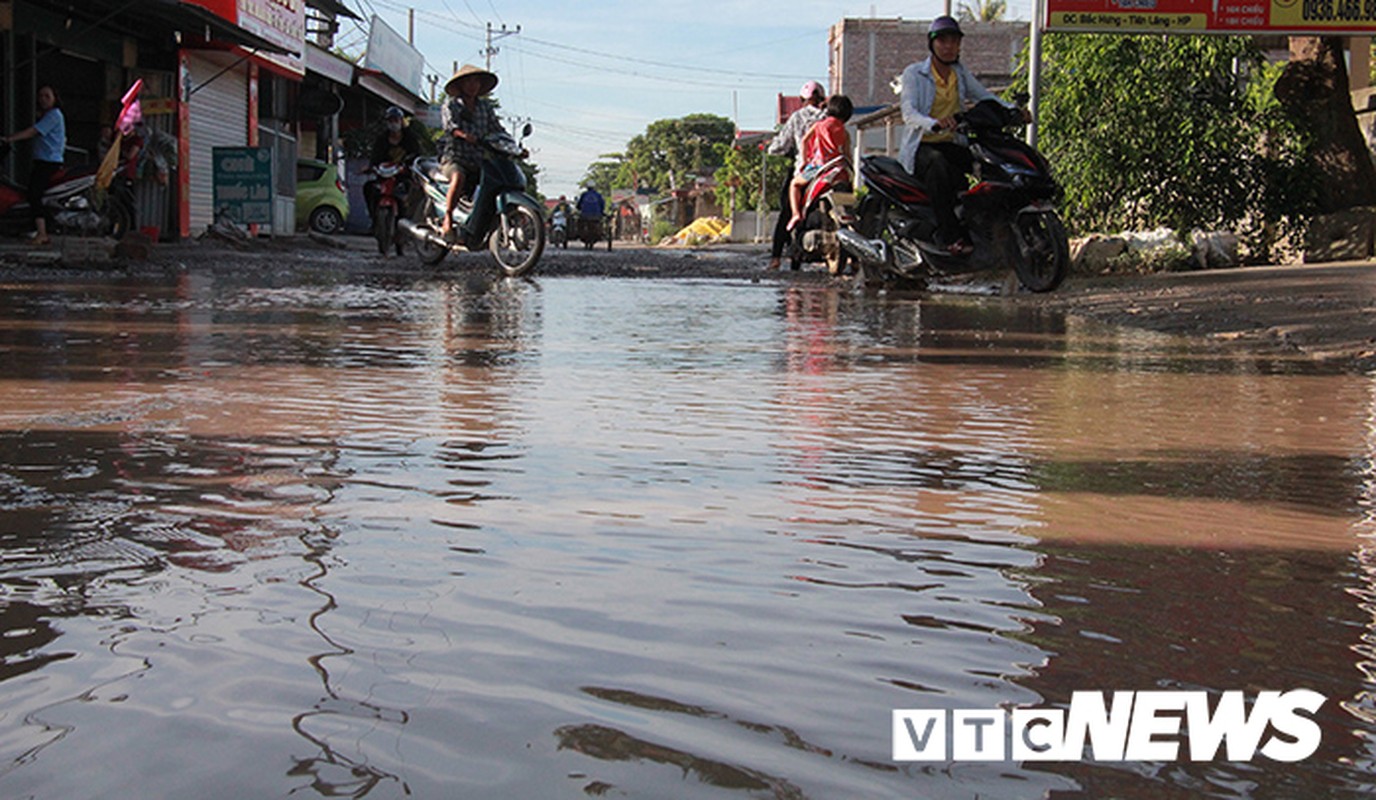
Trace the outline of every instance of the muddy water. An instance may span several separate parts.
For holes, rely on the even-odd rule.
[[[998,302],[866,297],[844,289],[701,282],[280,277],[209,275],[7,283],[0,292],[0,795],[8,797],[977,797],[1290,797],[1365,793],[1373,782],[1376,555],[1370,545],[1376,478],[1376,384],[1370,378],[1020,313]],[[1322,692],[1321,747],[1306,761],[894,762],[891,710],[1065,706],[1074,690],[1298,690]]]

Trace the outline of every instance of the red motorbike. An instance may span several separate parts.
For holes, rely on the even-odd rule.
[[[842,245],[837,235],[854,227],[855,219],[852,209],[857,199],[852,190],[852,180],[848,157],[843,155],[824,163],[805,188],[803,198],[803,221],[794,228],[789,255],[792,269],[797,271],[803,262],[824,262],[831,274],[838,275],[847,273],[851,256]]]
[[[372,211],[373,223],[373,235],[377,242],[379,253],[385,255],[392,249],[401,256],[403,247],[408,238],[400,236],[399,221],[408,217],[410,206],[408,201],[411,182],[409,169],[405,164],[389,162],[374,166],[365,171],[376,178],[371,182],[376,198]]]
[[[61,168],[54,175],[43,197],[43,204],[50,214],[55,232],[91,236],[108,236],[118,239],[130,230],[134,223],[133,194],[129,181],[118,173],[106,191],[96,188],[96,166]],[[0,234],[12,236],[23,234],[32,228],[32,220],[27,188],[5,177],[0,177]],[[0,159],[7,157],[11,148],[9,143],[0,141]]]

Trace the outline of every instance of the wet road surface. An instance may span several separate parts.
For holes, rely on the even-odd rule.
[[[998,797],[1275,797],[1365,795],[1372,771],[1372,502],[1376,495],[1376,388],[1370,378],[1275,354],[1259,356],[1087,323],[996,299],[905,297],[814,283],[549,277],[518,283],[460,271],[432,275],[197,272],[11,280],[0,291],[0,795],[11,797]],[[1075,690],[1299,690],[1322,692],[1322,746],[1306,761],[908,763],[892,761],[891,710],[1065,705]]]

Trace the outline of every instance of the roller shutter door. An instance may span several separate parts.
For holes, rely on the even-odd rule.
[[[189,192],[190,232],[193,237],[201,234],[213,221],[213,173],[212,148],[219,146],[246,146],[248,125],[248,66],[242,63],[226,71],[237,59],[226,54],[205,53],[189,55],[188,64],[194,93],[190,97],[189,111],[190,187]]]

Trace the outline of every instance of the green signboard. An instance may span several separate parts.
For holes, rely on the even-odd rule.
[[[213,165],[213,191],[215,216],[225,215],[231,221],[243,224],[254,223],[273,224],[274,183],[272,149],[268,147],[214,147],[212,151]]]

